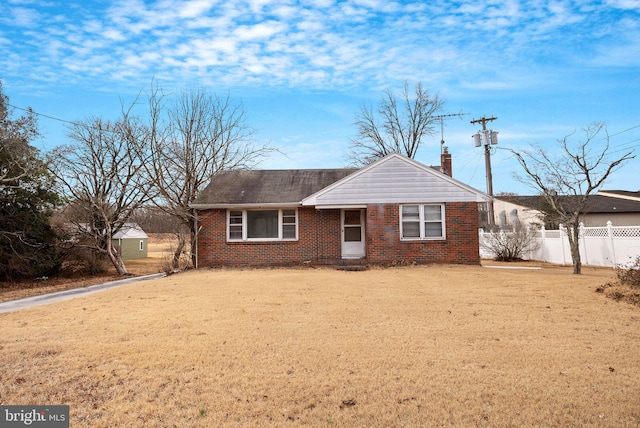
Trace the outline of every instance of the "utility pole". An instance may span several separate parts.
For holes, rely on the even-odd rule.
[[[469,123],[473,124],[482,123],[482,134],[478,133],[473,136],[476,147],[480,146],[481,140],[484,146],[485,158],[485,163],[487,186],[487,193],[493,198],[492,176],[490,156],[490,144],[497,144],[497,132],[487,130],[486,123],[496,120],[498,117],[481,117],[483,118],[473,120]],[[495,222],[493,204],[493,199],[488,204],[488,222],[489,226],[493,226]]]

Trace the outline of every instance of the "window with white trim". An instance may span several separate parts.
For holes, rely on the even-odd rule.
[[[228,240],[243,240],[243,217],[244,219],[243,211],[229,211],[228,218]]]
[[[230,241],[254,241],[297,240],[297,209],[272,209],[270,210],[227,210],[227,239]]]
[[[282,210],[282,239],[297,239],[297,213],[295,209],[291,209],[289,210]]]
[[[445,239],[444,208],[444,204],[410,204],[410,205],[400,205],[400,227],[401,239],[405,240],[422,239]]]

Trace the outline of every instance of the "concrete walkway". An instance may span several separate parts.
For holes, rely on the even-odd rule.
[[[115,287],[135,282],[160,278],[166,276],[165,272],[149,275],[129,278],[121,280],[112,281],[100,284],[54,292],[0,303],[0,314],[18,310],[47,304],[70,299]]]

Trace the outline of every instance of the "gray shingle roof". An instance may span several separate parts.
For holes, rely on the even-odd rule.
[[[357,169],[304,169],[302,170],[248,170],[226,171],[220,172],[202,192],[192,205],[228,205],[297,203],[306,197],[336,182],[357,171]]]
[[[630,200],[599,195],[592,195],[588,198],[584,213],[601,213],[640,212],[640,201]],[[529,207],[541,211],[543,200],[541,196],[499,196],[495,199],[498,199]],[[564,196],[561,198],[574,198],[571,196]]]

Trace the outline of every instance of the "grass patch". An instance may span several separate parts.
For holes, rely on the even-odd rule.
[[[640,312],[634,306],[617,304],[591,291],[598,285],[614,279],[612,270],[585,268],[583,276],[571,275],[571,268],[552,267],[539,270],[488,269],[465,266],[423,266],[341,273],[330,269],[195,270],[153,281],[135,283],[67,301],[0,315],[3,333],[0,337],[0,398],[3,404],[69,404],[72,427],[270,426],[637,426],[640,422],[640,340]]]

